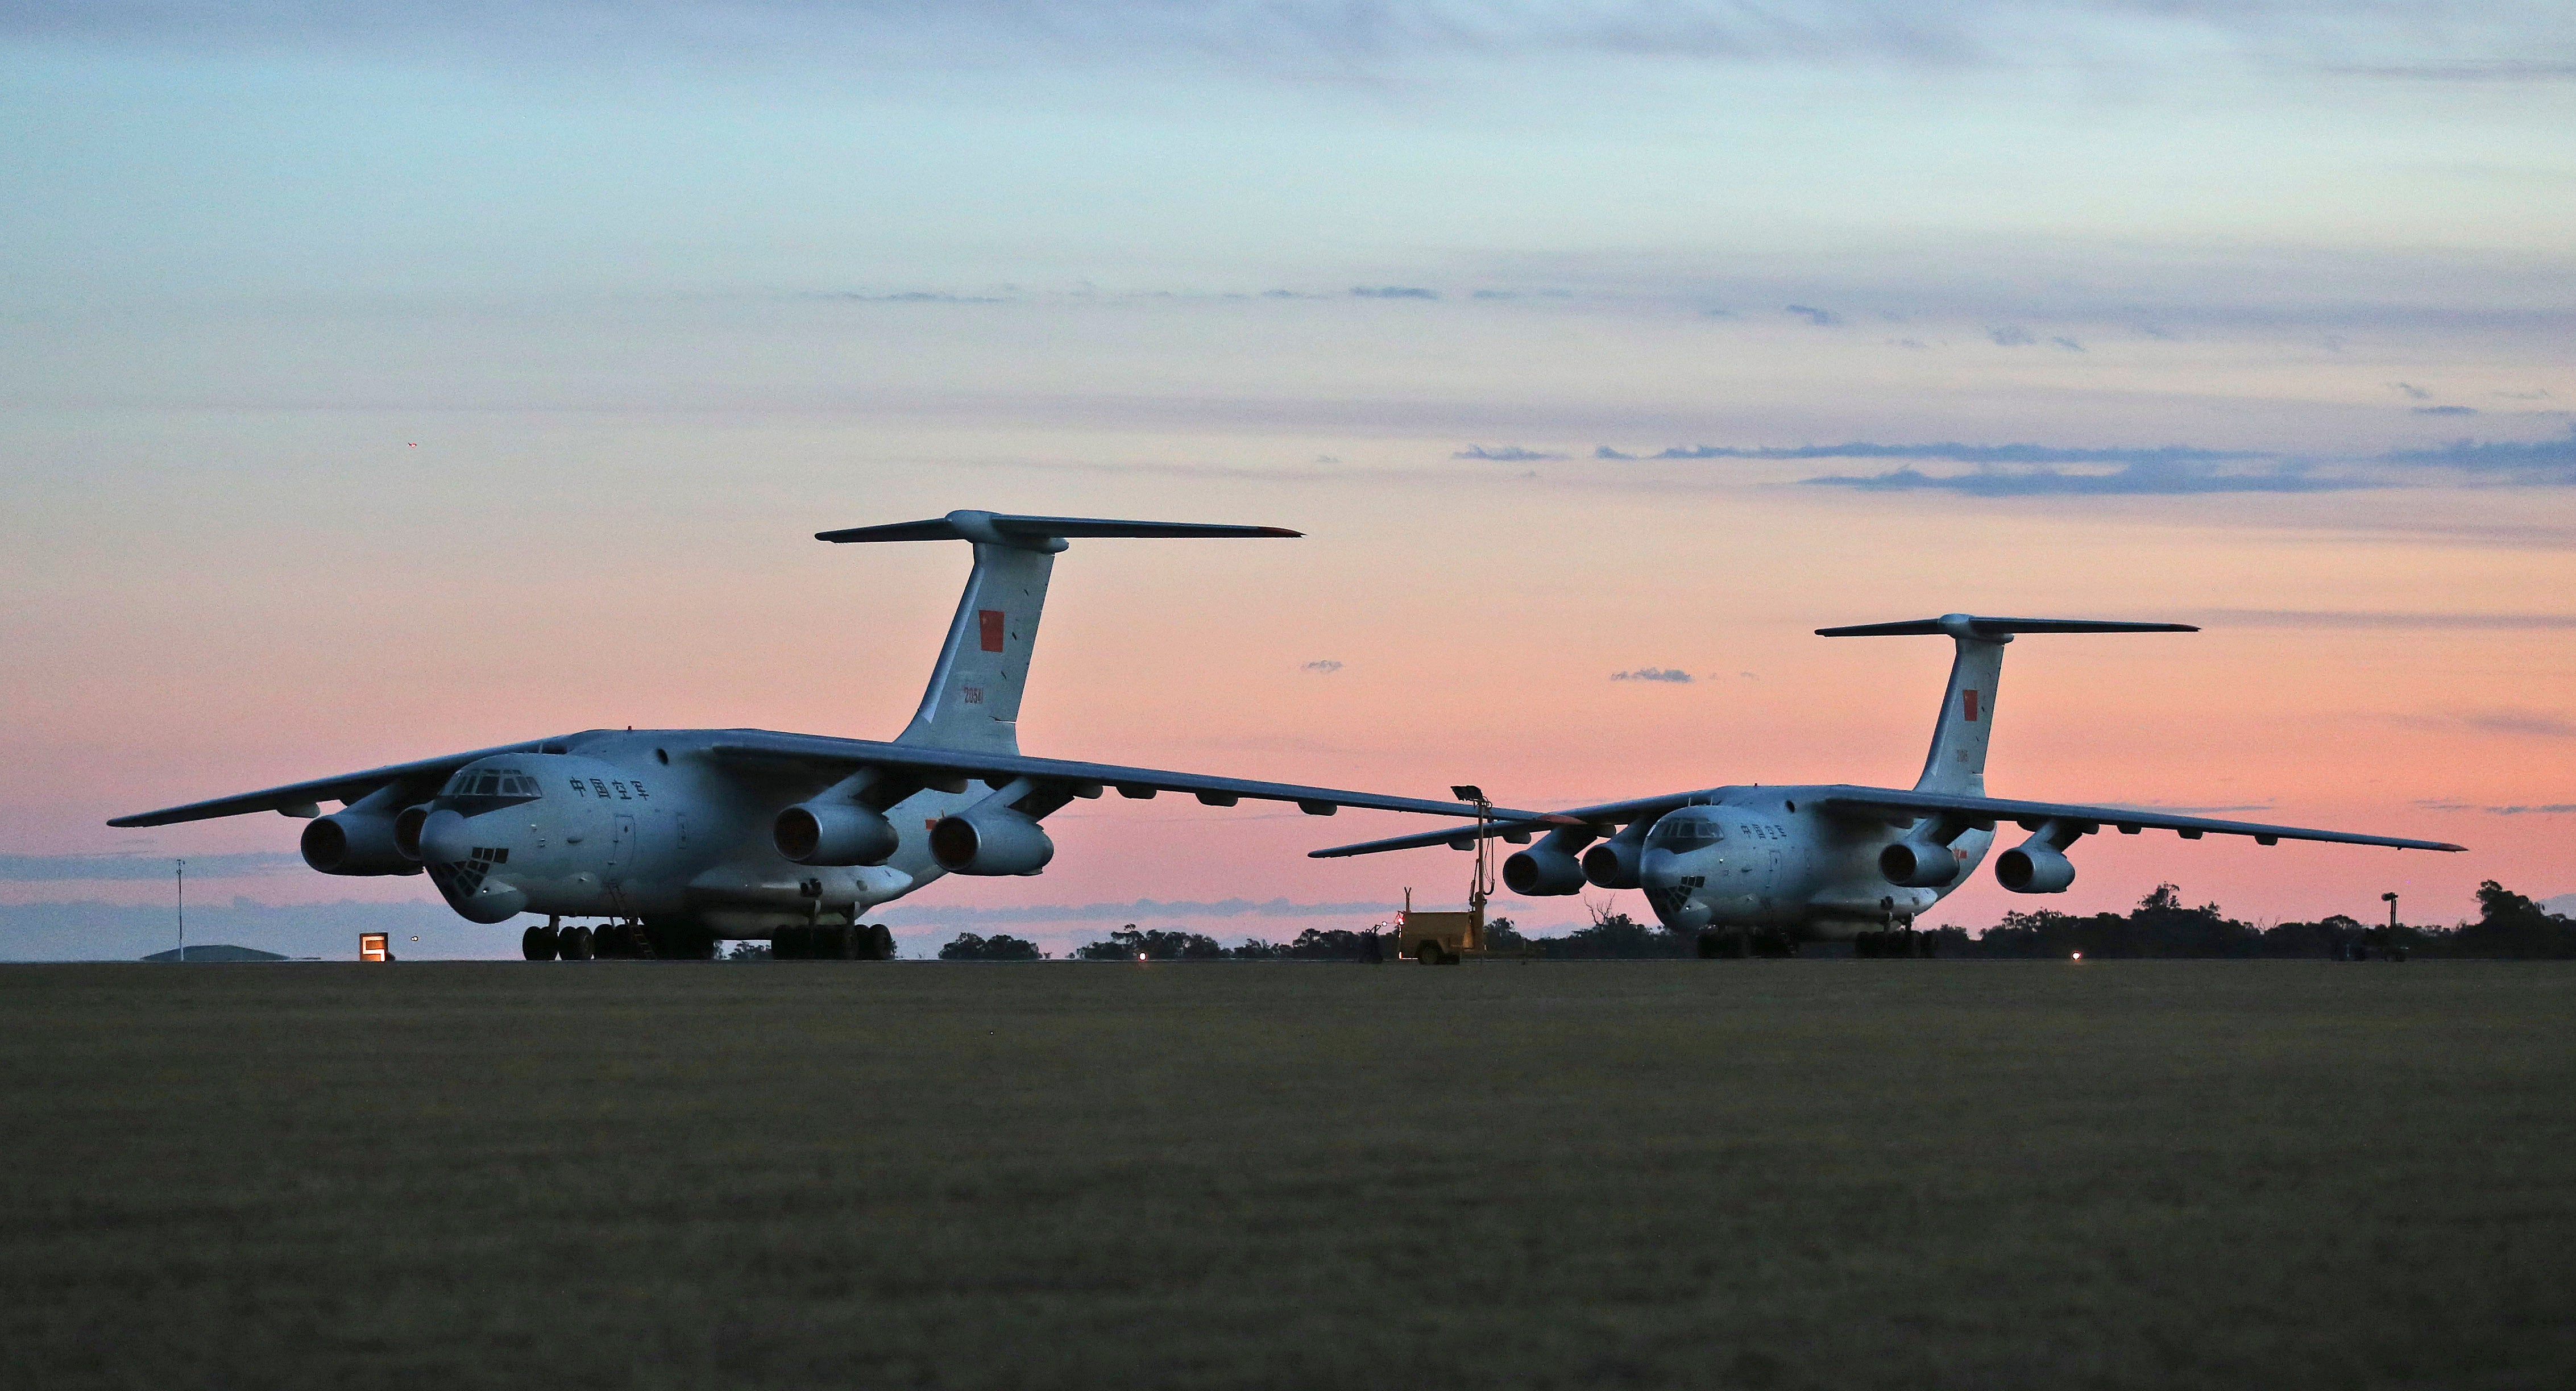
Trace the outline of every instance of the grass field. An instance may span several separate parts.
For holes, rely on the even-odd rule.
[[[2576,968],[2506,964],[1807,962],[1404,965],[468,964],[0,967],[6,1206],[0,1208],[0,1381],[14,1387],[636,1386],[1281,1387],[1740,1386],[1744,1387],[2557,1386],[2576,1384]]]

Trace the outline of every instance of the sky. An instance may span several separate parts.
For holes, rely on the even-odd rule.
[[[2373,915],[2395,889],[2411,921],[2457,921],[2484,878],[2547,898],[2576,880],[2576,41],[2576,10],[2535,3],[1414,4],[373,4],[16,4],[0,12],[0,956],[141,954],[176,855],[237,934],[347,955],[342,924],[391,913],[435,955],[510,954],[509,933],[421,913],[426,882],[314,876],[292,859],[297,824],[265,816],[121,833],[109,815],[580,727],[730,725],[886,738],[910,713],[967,563],[962,546],[828,548],[811,532],[968,508],[1293,526],[1297,542],[1080,541],[1059,563],[1021,732],[1029,752],[1430,796],[1461,780],[1527,807],[1739,782],[1911,781],[1947,667],[1938,639],[1819,640],[1813,628],[1956,611],[2194,622],[2198,635],[2024,638],[2007,661],[1988,785],[1999,795],[2114,802],[2464,842],[2462,856],[2146,837],[2087,840],[2070,894],[2032,901],[1979,879],[1933,916],[1976,928],[2015,908],[2123,909],[2165,879],[2251,920]],[[1043,877],[941,883],[885,914],[914,949],[959,930],[1009,930],[1058,948],[1128,921],[1274,939],[1462,896],[1465,858],[1448,852],[1313,862],[1304,850],[1403,829],[1400,819],[1173,803],[1069,808]],[[1599,893],[1507,905],[1543,931],[1640,901]]]

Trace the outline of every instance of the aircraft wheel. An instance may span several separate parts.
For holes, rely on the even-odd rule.
[[[1724,955],[1724,944],[1721,934],[1713,932],[1701,932],[1696,939],[1695,944],[1697,957],[1704,960],[1717,959]]]
[[[857,931],[865,934],[865,946],[859,955],[864,959],[878,961],[894,960],[896,948],[890,929],[881,923],[858,926]]]
[[[561,930],[558,940],[558,954],[560,959],[568,961],[584,961],[593,959],[595,952],[593,934],[589,928],[578,925]]]
[[[782,927],[775,930],[772,937],[772,957],[777,960],[801,959],[804,933],[804,928]]]
[[[523,957],[530,962],[555,960],[558,953],[558,937],[555,931],[543,925],[532,925],[523,932]]]

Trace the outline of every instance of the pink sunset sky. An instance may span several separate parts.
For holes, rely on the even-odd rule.
[[[302,778],[589,727],[739,726],[888,738],[911,712],[968,563],[962,544],[833,548],[810,533],[957,509],[1287,525],[1302,541],[1079,541],[1059,560],[1020,730],[1026,752],[1431,796],[1460,781],[1532,808],[1733,782],[1912,783],[1950,656],[1939,639],[1820,640],[1815,627],[1965,612],[2194,622],[2201,634],[2021,639],[1997,697],[1991,790],[2464,842],[2465,855],[2145,836],[2085,840],[2070,894],[2026,900],[1979,879],[1933,915],[1974,929],[2015,908],[2122,909],[2166,879],[2249,920],[2375,915],[2394,889],[2411,921],[2456,921],[2486,878],[2543,898],[2576,890],[2576,257],[2576,96],[2567,19],[2546,7],[2443,10],[2402,34],[2331,6],[2240,27],[2121,7],[2050,7],[2045,48],[1971,6],[1949,56],[1895,50],[1820,20],[1813,48],[1629,46],[1486,14],[1494,42],[1446,49],[1428,24],[1317,58],[1102,18],[1079,42],[994,9],[982,59],[940,68],[933,24],[784,7],[809,29],[728,31],[721,62],[646,24],[596,54],[372,21],[323,37],[290,10],[238,34],[71,22],[0,32],[21,166],[1,196],[0,456],[5,466],[0,905],[162,902],[169,885],[113,858],[292,853],[299,824],[267,815],[132,833],[106,817]],[[1058,947],[1128,921],[1274,939],[1462,894],[1467,858],[1444,850],[1319,863],[1303,852],[1416,824],[1166,800],[1068,808],[1043,877],[942,881],[884,915],[911,935],[1007,929]],[[434,899],[424,879],[340,879],[234,859],[201,892],[271,904]],[[509,954],[517,932],[456,922],[437,954]],[[1501,900],[1539,930],[1581,921],[1580,900]],[[909,45],[902,70],[849,75],[877,41]],[[1612,82],[1640,109],[1572,99]]]

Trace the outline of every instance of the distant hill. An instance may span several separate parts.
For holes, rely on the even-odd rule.
[[[190,962],[271,962],[292,960],[285,955],[236,945],[212,944],[185,947],[185,961]],[[179,950],[172,949],[139,958],[147,962],[175,962],[181,959]]]

